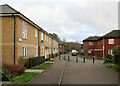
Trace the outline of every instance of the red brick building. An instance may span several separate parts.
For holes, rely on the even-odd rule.
[[[66,52],[66,45],[62,43],[60,43],[59,46],[59,51],[64,52]]]
[[[93,36],[86,38],[88,39],[83,40],[83,46],[84,54],[88,56],[104,57],[106,57],[109,53],[109,55],[113,55],[112,52],[113,52],[113,48],[116,46],[120,45],[120,30],[114,30],[108,33],[103,36],[99,37],[101,36]]]

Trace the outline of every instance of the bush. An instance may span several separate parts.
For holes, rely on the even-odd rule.
[[[120,69],[120,46],[116,46],[113,50],[114,58],[114,63],[118,69],[119,71]]]
[[[13,75],[18,76],[26,72],[25,71],[25,70],[23,66],[8,66],[8,68],[11,74],[15,74]]]
[[[50,59],[51,58],[47,58],[46,60],[45,58],[45,61],[49,61]]]
[[[18,65],[23,66],[24,66],[26,62],[28,59],[29,58],[25,58],[21,56],[20,56],[18,60]]]
[[[26,62],[24,66],[28,69],[37,65],[39,65],[43,63],[44,63],[45,59],[45,57],[43,56],[41,57],[37,57],[29,58]]]
[[[2,81],[8,81],[15,76],[18,76],[24,73],[25,73],[25,71],[24,67],[20,66],[6,66],[2,68]]]
[[[113,62],[113,56],[108,54],[106,58],[105,57],[105,62]]]
[[[67,54],[67,52],[64,52],[64,54]]]

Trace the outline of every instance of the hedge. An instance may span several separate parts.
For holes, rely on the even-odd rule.
[[[26,61],[24,66],[28,69],[37,65],[39,65],[45,62],[45,57],[43,56],[41,57],[36,57],[30,58]]]
[[[114,63],[117,67],[119,70],[120,72],[120,46],[116,46],[113,50],[114,58]]]

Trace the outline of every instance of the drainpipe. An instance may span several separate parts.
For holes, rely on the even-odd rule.
[[[103,38],[103,60],[105,58],[104,53],[105,47],[104,42],[105,44],[104,39],[104,35]]]
[[[16,22],[14,14],[11,15],[14,17],[14,66],[15,64],[15,28]]]
[[[40,52],[39,43],[39,29],[38,31],[38,56],[40,56],[39,50]]]

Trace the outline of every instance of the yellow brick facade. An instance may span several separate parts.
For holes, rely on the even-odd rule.
[[[23,56],[23,52],[22,47],[25,46],[27,47],[27,54],[26,58],[30,58],[35,57],[35,48],[37,48],[37,56],[45,56],[45,58],[48,58],[49,54],[50,54],[54,53],[52,54],[59,52],[57,51],[58,49],[58,42],[53,39],[49,34],[37,27],[28,20],[27,21],[24,19],[18,16],[15,16],[15,22],[16,20],[15,29],[15,62],[17,65],[17,62],[20,56]],[[3,65],[13,65],[14,63],[14,17],[10,16],[8,17],[0,17],[1,20],[2,18],[2,24],[1,22],[2,28],[2,42],[0,42],[0,47],[2,47],[2,59]],[[22,35],[22,25],[23,21],[27,23],[27,39],[23,38]],[[41,41],[41,33],[43,33],[43,44]],[[37,37],[35,37],[35,31],[37,28]],[[47,36],[47,40],[46,38]],[[56,48],[56,52],[55,50]]]

